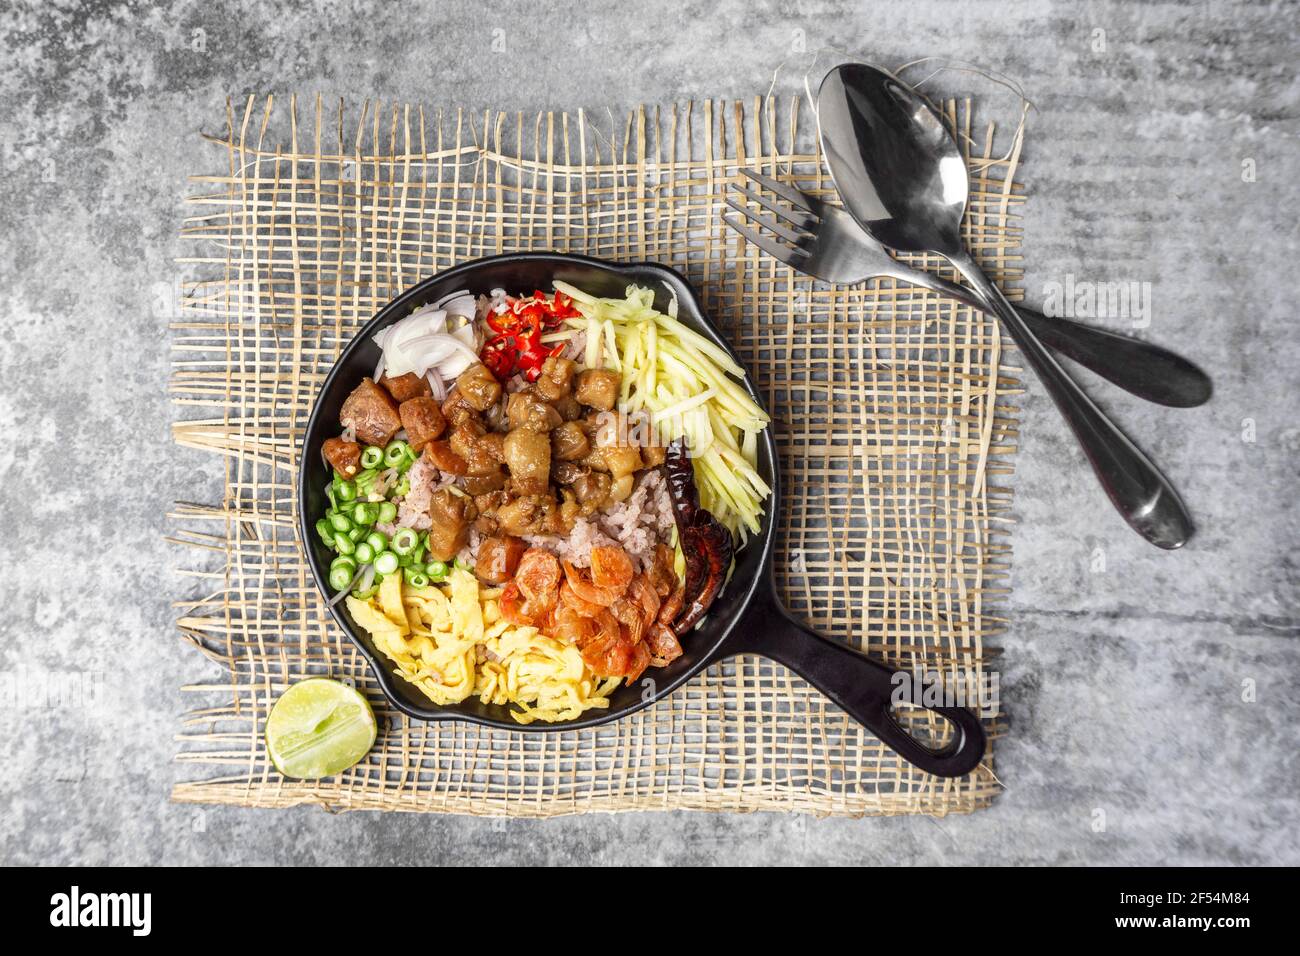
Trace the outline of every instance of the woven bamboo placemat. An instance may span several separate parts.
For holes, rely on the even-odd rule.
[[[538,249],[668,263],[687,275],[742,357],[774,415],[786,494],[779,509],[778,584],[790,608],[824,632],[901,666],[983,671],[1006,576],[1009,491],[1002,486],[1016,438],[1015,410],[1001,398],[1017,389],[992,319],[890,280],[871,287],[827,288],[792,273],[732,235],[718,218],[726,189],[742,164],[830,195],[815,143],[815,121],[798,100],[708,101],[634,110],[621,121],[578,114],[477,113],[252,97],[228,107],[224,135],[207,136],[221,171],[196,176],[183,231],[187,272],[173,344],[177,443],[225,456],[224,501],[178,504],[172,517],[194,593],[178,604],[180,633],[218,667],[186,690],[194,701],[178,737],[185,778],[172,792],[175,800],[271,807],[313,803],[332,809],[383,809],[539,816],[630,809],[794,810],[825,814],[944,813],[980,809],[999,792],[991,757],[965,779],[944,781],[913,770],[783,667],[750,656],[714,667],[662,703],[614,725],[589,731],[525,736],[461,723],[416,723],[386,708],[363,659],[330,620],[298,549],[293,493],[300,435],[324,375],[354,331],[400,290],[454,263],[506,250]],[[269,707],[289,684],[313,674],[353,681],[374,702],[382,724],[374,752],[353,770],[319,783],[286,781],[271,769],[260,734]],[[1014,210],[1023,200],[1014,182],[1019,148],[995,157],[991,124],[975,129],[970,101],[948,101],[939,107],[962,141],[973,171],[967,241],[1003,287],[1019,276]]]

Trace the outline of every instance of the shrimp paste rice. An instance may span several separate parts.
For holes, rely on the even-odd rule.
[[[579,567],[589,567],[592,547],[617,545],[625,549],[639,570],[647,569],[653,559],[656,544],[672,544],[674,522],[671,502],[662,474],[651,469],[640,474],[630,497],[589,518],[579,518],[567,535],[538,534],[521,536],[528,544],[544,548]],[[456,476],[441,472],[428,459],[420,458],[409,471],[410,486],[406,495],[397,498],[398,512],[396,525],[380,528],[388,533],[400,526],[427,531],[431,522],[428,508],[433,492],[454,485]],[[471,529],[468,544],[457,553],[457,558],[467,564],[475,564],[484,533]]]

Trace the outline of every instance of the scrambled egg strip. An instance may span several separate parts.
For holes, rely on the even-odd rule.
[[[571,720],[591,708],[608,708],[608,695],[618,686],[619,678],[600,679],[590,672],[576,647],[559,642],[532,627],[510,624],[501,617],[498,601],[499,589],[482,589],[472,573],[454,568],[446,585],[415,589],[403,583],[400,573],[386,577],[376,594],[364,602],[350,596],[345,600],[354,620],[370,634],[377,648],[395,663],[398,673],[439,705],[459,703],[474,695],[484,704],[515,705],[510,714],[518,723]]]

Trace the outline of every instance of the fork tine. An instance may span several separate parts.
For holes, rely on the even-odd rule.
[[[758,173],[743,169],[740,170],[756,182],[785,199],[792,204],[800,207],[819,219],[825,219],[827,204],[822,198]]]
[[[721,217],[724,222],[748,241],[783,263],[798,269],[797,261],[806,258],[807,253],[800,248],[785,246],[758,233],[725,215]]]
[[[780,205],[758,192],[742,185],[733,183],[731,188],[774,214],[779,218],[801,229],[811,232],[815,231],[819,221],[816,217],[799,209],[791,209]]]
[[[791,186],[757,172],[741,167],[740,172],[770,191],[780,196],[788,202],[810,212],[815,212],[802,192]]]
[[[727,205],[748,220],[775,234],[796,246],[803,242],[807,237],[785,226],[773,218],[752,211],[747,207],[731,198],[726,199]]]

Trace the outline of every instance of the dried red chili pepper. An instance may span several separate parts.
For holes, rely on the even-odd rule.
[[[691,560],[687,560],[686,590],[694,596],[684,604],[683,610],[673,625],[674,633],[682,637],[706,614],[726,579],[732,560],[733,544],[730,532],[708,512],[702,510],[698,513],[708,518],[704,522],[688,528],[680,537],[684,555],[692,552],[698,556],[693,571]]]
[[[671,443],[666,450],[663,468],[686,567],[683,590],[682,609],[672,623],[672,631],[679,636],[685,634],[704,616],[724,582],[731,564],[734,546],[730,532],[708,511],[700,507],[693,467],[682,439]]]

